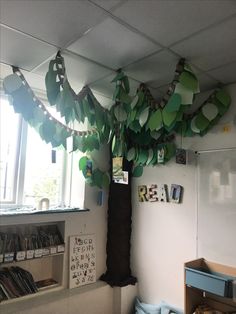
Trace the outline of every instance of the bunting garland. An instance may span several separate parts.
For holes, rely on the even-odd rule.
[[[35,94],[30,87],[20,69],[16,67],[13,67],[13,73],[15,74],[10,75],[4,79],[3,86],[6,94],[11,95],[13,100],[12,104],[16,113],[20,113],[27,122],[38,131],[42,139],[48,143],[50,142],[54,148],[62,145],[66,150],[66,140],[69,136],[73,138],[73,151],[78,149],[84,152],[93,150],[94,149],[99,149],[100,142],[98,133],[96,129],[92,129],[87,131],[80,131],[72,128],[64,124],[54,117],[40,99]],[[92,93],[86,86],[80,93]]]
[[[193,104],[195,96],[199,91],[199,82],[191,67],[182,59],[178,62],[173,80],[160,103],[156,102],[146,84],[140,84],[134,97],[129,95],[130,89],[128,77],[120,70],[112,81],[115,85],[113,97],[114,103],[110,111],[101,106],[87,85],[77,95],[72,88],[67,77],[64,60],[59,51],[55,58],[50,61],[45,81],[49,105],[55,108],[65,120],[65,125],[53,116],[42,102],[34,93],[26,81],[19,68],[13,66],[13,74],[5,78],[3,84],[5,92],[12,96],[14,111],[22,114],[25,120],[38,131],[42,139],[56,147],[61,145],[66,149],[67,137],[73,137],[73,151],[78,149],[85,153],[99,148],[101,143],[111,143],[113,157],[123,156],[134,163],[133,176],[140,176],[142,172],[142,166],[162,164],[168,161],[175,155],[176,147],[174,142],[175,134],[179,133],[183,136],[205,135],[218,121],[229,108],[231,101],[230,96],[221,88],[216,89],[208,98],[194,113],[189,114],[185,113]],[[92,130],[80,131],[67,126],[75,121],[84,122],[87,118]],[[88,178],[91,184],[101,186],[102,178],[107,182],[106,174],[95,171],[94,181]]]
[[[137,90],[136,94],[132,99],[128,94],[128,87],[127,78],[124,73],[120,71],[113,80],[116,84],[113,98],[116,102],[111,113],[116,125],[115,132],[112,143],[112,152],[114,156],[126,156],[127,160],[134,161],[133,176],[138,176],[142,175],[142,167],[146,165],[153,165],[167,163],[176,153],[176,146],[174,142],[175,133],[179,133],[183,136],[192,136],[198,134],[202,136],[206,134],[212,126],[214,126],[223,114],[228,110],[231,100],[229,95],[221,88],[216,89],[203,104],[192,114],[184,113],[192,106],[196,94],[200,92],[198,80],[191,67],[186,62],[182,58],[177,65],[174,78],[161,102],[157,103],[153,98],[148,88],[142,83]]]

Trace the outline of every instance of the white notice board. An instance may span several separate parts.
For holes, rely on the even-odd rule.
[[[236,149],[230,149],[232,150],[227,150],[207,152],[200,153],[198,157],[198,257],[203,257],[211,261],[232,266],[235,267],[236,263]]]
[[[69,288],[73,288],[85,285],[91,283],[96,282],[96,256],[95,237],[94,233],[89,235],[81,235],[71,236],[70,239],[69,271]]]

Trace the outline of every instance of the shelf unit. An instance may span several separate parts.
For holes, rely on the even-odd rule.
[[[50,291],[56,291],[64,288],[63,285],[64,256],[63,247],[65,252],[65,244],[61,242],[61,245],[55,245],[53,250],[54,254],[49,254],[27,259],[27,256],[25,259],[17,261],[18,260],[9,261],[0,263],[0,269],[13,266],[18,266],[30,272],[33,277],[35,282],[48,279],[53,278],[58,284],[50,286],[42,290],[40,290],[36,293],[16,298],[14,298],[2,301],[1,304],[6,304],[14,302],[21,300],[30,298],[44,294]],[[6,233],[13,233],[30,234],[30,231],[34,230],[38,227],[56,225],[64,241],[65,237],[64,238],[65,231],[65,224],[64,220],[59,222],[37,223],[17,225],[11,225],[1,226],[1,232]],[[44,249],[50,253],[50,247]],[[58,252],[58,248],[62,250],[62,252]]]
[[[193,314],[197,306],[205,304],[219,311],[224,312],[236,313],[236,302],[233,298],[231,294],[232,291],[227,291],[227,278],[229,278],[229,284],[234,277],[236,280],[236,268],[212,262],[207,261],[202,258],[195,260],[185,263],[185,314]],[[187,278],[191,269],[195,272],[204,277],[202,280],[201,277],[194,277]],[[219,290],[214,293],[212,291],[216,287],[218,280],[221,285]],[[224,279],[225,281],[225,290],[221,288],[223,287]],[[192,279],[193,285],[189,284]]]

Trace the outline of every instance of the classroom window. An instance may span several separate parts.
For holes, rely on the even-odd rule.
[[[36,130],[27,125],[19,115],[15,113],[9,99],[5,97],[1,97],[0,116],[1,127],[0,168],[0,199],[2,211],[6,208],[29,208],[30,211],[33,208],[38,208],[41,200],[45,198],[49,199],[49,208],[66,208],[70,207],[83,208],[84,196],[84,179],[78,168],[78,161],[82,153],[68,153],[62,148],[53,149],[50,144],[46,144],[41,138]]]

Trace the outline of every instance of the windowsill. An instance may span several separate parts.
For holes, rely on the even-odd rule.
[[[36,215],[51,214],[55,214],[62,213],[60,214],[71,213],[76,213],[85,212],[89,211],[89,209],[71,208],[54,208],[46,210],[41,210],[25,208],[20,208],[14,209],[6,208],[4,209],[0,209],[0,217],[2,216],[6,216],[25,215]]]

